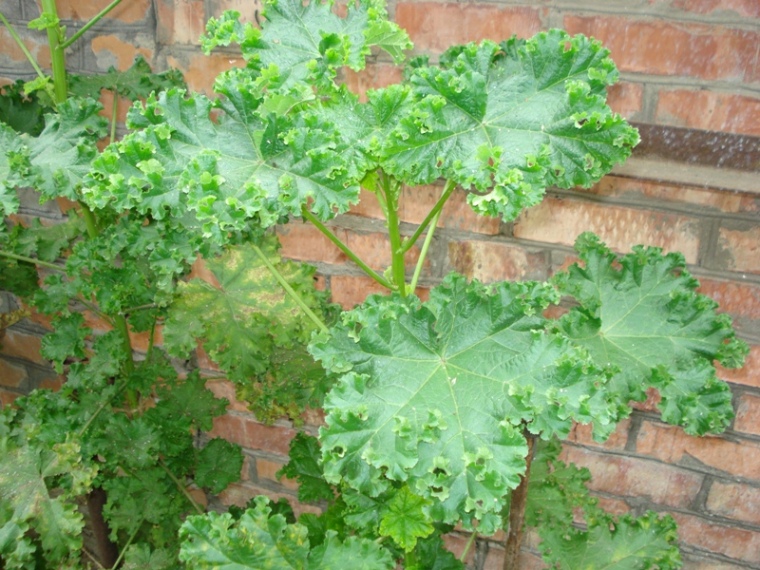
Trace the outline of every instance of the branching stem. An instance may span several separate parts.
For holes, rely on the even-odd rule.
[[[0,11],[0,21],[5,25],[14,41],[21,50],[34,69],[37,74],[40,78],[45,78],[46,76],[31,53],[26,47],[22,40],[14,28],[4,15]]]
[[[114,0],[96,15],[77,32],[59,46],[59,49],[62,51],[71,45],[75,42],[94,25],[119,4],[123,0]]]
[[[404,256],[405,252],[402,247],[402,240],[400,232],[400,224],[398,214],[398,201],[401,185],[391,177],[381,173],[380,180],[380,188],[377,192],[383,192],[387,205],[387,221],[388,233],[391,250],[391,274],[394,287],[403,297],[407,296]]]
[[[430,224],[434,228],[440,216],[441,211],[456,187],[456,183],[451,180],[447,181],[441,196],[415,232],[410,238],[405,239],[401,249],[405,252],[412,248],[416,242],[425,231]]]
[[[61,45],[63,30],[60,25],[58,25],[46,28],[51,59],[52,75],[54,85],[55,103],[62,103],[68,98],[68,87],[65,63],[65,57],[64,50]],[[42,9],[43,13],[48,14],[57,21],[58,17],[56,2],[55,0],[41,0]]]
[[[392,290],[397,288],[382,276],[376,272],[364,262],[347,246],[323,223],[307,209],[304,207],[302,210],[302,216],[310,222],[324,235],[354,262],[366,274],[382,286]]]
[[[270,272],[291,298],[322,332],[328,332],[328,328],[324,323],[311,309],[303,300],[301,296],[297,293],[262,251],[259,247],[254,245],[253,248],[255,252]]]
[[[158,460],[158,464],[166,473],[172,480],[180,491],[191,504],[198,514],[203,514],[204,511],[197,503],[189,493],[186,488],[182,483],[174,474],[165,464],[162,460]]]
[[[420,253],[420,256],[416,265],[409,289],[414,292],[420,275],[437,225],[438,219],[441,213],[440,209],[432,220],[429,231],[428,231]]]

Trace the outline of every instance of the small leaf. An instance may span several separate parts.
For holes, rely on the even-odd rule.
[[[322,500],[331,500],[335,498],[333,487],[325,481],[320,462],[320,450],[318,441],[315,437],[299,432],[290,442],[289,462],[276,474],[278,478],[284,476],[299,482],[298,499],[302,502],[316,502]]]
[[[231,443],[221,438],[214,438],[203,447],[197,454],[197,464],[195,472],[195,481],[198,486],[208,489],[212,493],[217,494],[222,491],[231,483],[239,480],[244,458],[240,446]]]
[[[380,522],[379,530],[381,535],[390,537],[408,553],[415,548],[418,539],[428,537],[434,530],[432,521],[427,511],[432,502],[410,492],[409,486],[402,486],[385,505]]]

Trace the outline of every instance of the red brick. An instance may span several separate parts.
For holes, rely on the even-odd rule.
[[[524,212],[515,223],[514,230],[515,237],[543,242],[556,243],[572,246],[578,235],[585,231],[593,231],[614,250],[628,253],[633,245],[640,244],[657,246],[669,251],[681,251],[689,264],[698,260],[699,240],[699,225],[697,221],[686,216],[663,212],[633,209],[606,204],[587,203],[573,200],[565,200],[549,197],[540,204]]]
[[[471,279],[477,279],[485,283],[504,280],[523,280],[527,279],[542,280],[548,278],[549,262],[548,256],[545,252],[533,251],[505,243],[495,242],[473,241],[451,241],[448,246],[449,268],[462,274]]]
[[[757,211],[758,207],[755,203],[756,195],[736,192],[682,185],[656,181],[652,181],[608,175],[590,189],[579,190],[582,192],[617,199],[634,200],[648,203],[653,208],[657,206],[654,201],[660,202],[664,205],[672,203],[698,206],[712,210],[730,213],[748,213]]]
[[[689,436],[681,428],[644,421],[640,429],[637,441],[637,452],[653,457],[672,464],[687,464],[693,467],[705,467],[726,472],[732,475],[754,479],[760,474],[760,444],[749,440],[733,441],[714,436],[697,437]]]
[[[618,424],[616,429],[605,442],[596,442],[592,436],[593,429],[591,424],[584,424],[574,423],[573,427],[566,441],[588,446],[592,446],[608,450],[617,451],[623,451],[627,442],[630,423],[630,419],[625,419]]]
[[[754,225],[745,229],[737,229],[721,228],[719,234],[720,261],[721,269],[740,272],[760,273],[760,226]]]
[[[58,14],[60,18],[84,21],[88,21],[100,12],[108,3],[101,0],[57,0]],[[152,10],[151,5],[151,0],[129,0],[123,2],[117,6],[107,14],[106,18],[111,19],[117,19],[126,24],[130,24],[142,21],[151,15]]]
[[[249,449],[256,449],[287,456],[289,449],[290,440],[294,437],[295,431],[291,428],[279,425],[268,426],[260,423],[251,417],[240,415],[228,414],[214,419],[214,426],[209,435],[213,437],[220,437]]]
[[[343,71],[343,82],[355,93],[359,94],[361,102],[367,100],[366,94],[368,90],[379,89],[394,84],[400,83],[403,78],[403,71],[401,67],[392,64],[382,63],[370,63],[364,70],[357,72],[345,67]]]
[[[729,563],[718,562],[713,559],[696,559],[689,555],[682,553],[684,563],[683,568],[687,570],[746,570],[747,567],[743,565],[740,566]]]
[[[711,486],[706,503],[707,509],[714,514],[728,518],[760,526],[760,488],[737,483],[723,483],[715,481]]]
[[[726,369],[719,365],[716,366],[720,378],[731,383],[760,388],[760,345],[751,345],[749,354],[743,367],[739,369]]]
[[[760,4],[753,0],[665,0],[671,7],[694,13],[707,15],[712,14],[730,16],[732,13],[742,17],[751,18],[760,18]],[[657,3],[662,3],[664,0],[657,0]]]
[[[633,497],[644,498],[658,504],[678,508],[686,508],[691,504],[701,488],[703,476],[671,466],[647,460],[615,455],[609,455],[590,450],[566,445],[560,458],[564,461],[573,463],[580,467],[586,467],[591,471],[592,477],[587,486],[594,491],[609,493],[621,497]]]
[[[643,103],[643,93],[644,89],[642,84],[624,82],[620,82],[608,88],[608,94],[607,101],[612,110],[629,120],[636,120],[641,112]]]
[[[720,306],[720,311],[739,317],[745,317],[751,319],[760,319],[760,286],[754,284],[729,281],[721,281],[710,279],[700,278],[699,292],[713,298]]]
[[[286,489],[293,491],[297,491],[299,486],[297,481],[286,477],[278,478],[275,474],[284,466],[285,462],[279,462],[260,457],[257,457],[255,461],[256,463],[256,471],[259,483],[263,482],[274,483],[281,485]]]
[[[0,385],[4,388],[19,388],[23,382],[27,379],[27,373],[25,368],[4,360],[0,359]]]
[[[350,309],[361,303],[371,294],[387,294],[388,290],[368,277],[343,275],[331,276],[331,293],[333,302],[341,304],[344,309]]]
[[[757,81],[760,75],[756,60],[760,33],[751,31],[715,26],[669,22],[662,20],[637,20],[619,16],[583,16],[567,15],[564,20],[564,26],[571,34],[582,33],[600,40],[611,52],[611,56],[621,71],[669,76],[694,77],[713,80],[730,80],[751,83]]]
[[[418,51],[442,52],[452,45],[488,39],[498,42],[507,39],[516,34],[522,37],[532,36],[542,28],[542,11],[531,8],[517,7],[503,7],[487,5],[426,2],[404,2],[396,4],[395,21],[408,32]]]
[[[11,406],[16,399],[22,395],[20,394],[0,389],[0,410],[4,409],[3,408]]]
[[[135,37],[129,41],[125,41],[117,35],[99,35],[92,40],[91,46],[92,50],[95,55],[99,68],[104,71],[112,67],[121,70],[126,70],[131,66],[138,55],[142,55],[146,60],[150,61],[153,56],[153,39],[146,36],[138,36],[139,40]],[[141,42],[142,46],[135,44]]]
[[[682,127],[729,132],[756,136],[760,135],[760,98],[726,93],[678,89],[660,91],[655,112],[655,119],[658,124],[667,124]]]
[[[224,71],[234,67],[244,67],[244,61],[242,57],[237,55],[214,52],[208,56],[194,50],[187,52],[175,49],[171,55],[167,56],[167,66],[183,70],[185,80],[190,90],[204,93],[208,95],[212,93],[212,89],[215,78]]]
[[[24,359],[36,363],[44,365],[49,365],[48,361],[42,358],[40,353],[41,349],[41,337],[10,329],[5,329],[5,334],[1,342],[3,355]]]
[[[228,506],[233,505],[243,507],[254,497],[263,495],[275,502],[282,498],[290,502],[296,516],[308,512],[320,515],[322,510],[312,505],[307,505],[296,502],[294,497],[291,493],[285,492],[274,492],[268,488],[261,487],[249,482],[243,483],[233,483],[217,496],[223,504]]]
[[[621,499],[616,499],[608,497],[600,497],[595,497],[597,501],[597,506],[605,511],[614,515],[620,515],[630,513],[631,509],[630,505],[625,501]]]
[[[229,403],[227,409],[244,413],[248,412],[247,406],[236,399],[236,390],[235,386],[232,382],[225,380],[213,380],[206,382],[206,388],[212,392],[216,398],[225,398]]]
[[[678,532],[681,543],[697,549],[723,555],[747,563],[760,563],[760,532],[747,530],[721,525],[696,516],[677,513],[672,513],[678,524]]]
[[[261,13],[262,8],[262,4],[260,0],[212,0],[207,3],[207,12],[209,17],[220,17],[224,11],[231,10],[235,10],[241,14],[241,21],[256,24],[256,12]]]
[[[204,0],[185,0],[178,2],[171,0],[157,0],[157,19],[161,24],[157,30],[157,41],[166,44],[182,44],[199,45],[199,39],[205,31],[206,19]]]
[[[734,430],[744,433],[760,436],[760,396],[748,393],[739,396],[736,412],[736,416],[734,422]]]

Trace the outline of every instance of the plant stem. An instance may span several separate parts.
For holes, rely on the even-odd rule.
[[[309,221],[324,235],[344,253],[370,277],[382,286],[392,290],[397,289],[394,285],[372,269],[365,263],[352,251],[325,225],[320,220],[304,207],[302,210],[302,216]]]
[[[253,248],[255,252],[270,272],[291,298],[301,309],[317,326],[323,332],[328,332],[328,328],[324,323],[311,309],[303,300],[261,250],[259,247],[254,245]]]
[[[459,559],[462,562],[464,562],[468,554],[470,549],[474,543],[478,535],[476,531],[473,531],[470,535],[461,555]]]
[[[531,466],[535,450],[536,435],[530,434],[526,427],[523,432],[528,444],[528,452],[526,458],[526,467],[525,472],[519,485],[512,493],[509,514],[509,524],[505,550],[503,570],[517,570],[519,554],[524,531],[525,509],[526,511]]]
[[[136,536],[139,531],[141,526],[145,519],[141,519],[139,523],[130,537],[124,547],[119,554],[118,558],[117,558],[112,567],[113,568],[117,568],[129,547],[134,540]]]
[[[411,291],[415,290],[422,269],[437,225],[437,222],[441,214],[441,210],[439,210],[434,217],[430,226],[430,228],[426,236],[411,282],[409,287]]]
[[[428,226],[432,223],[434,228],[443,208],[443,207],[456,187],[456,183],[452,181],[447,181],[441,196],[437,202],[412,236],[404,241],[402,248],[404,252],[408,251],[416,242]]]
[[[109,143],[112,144],[115,142],[116,136],[116,128],[118,116],[118,111],[119,95],[114,89],[113,93],[112,108],[111,120],[110,133]]]
[[[398,197],[400,189],[400,184],[390,177],[383,174],[382,173],[380,179],[381,185],[381,189],[387,202],[387,224],[391,250],[391,271],[392,281],[395,287],[403,297],[407,297],[407,291],[405,273],[404,255],[405,251],[402,248],[402,240],[400,232],[398,213]]]
[[[51,263],[42,261],[38,259],[20,255],[0,250],[0,256],[21,261],[32,264],[37,266],[55,270],[61,272],[65,272],[65,268]]]
[[[67,99],[68,91],[64,51],[61,47],[62,29],[60,25],[52,27],[46,29],[51,58],[52,74],[54,85],[54,90],[56,103],[62,103]],[[55,0],[41,0],[43,13],[51,15],[54,19],[58,19],[57,7]]]
[[[40,78],[46,78],[45,74],[40,67],[32,54],[31,54],[14,28],[4,15],[0,11],[0,21],[5,25],[14,41],[24,54]]]
[[[82,36],[88,30],[100,20],[109,12],[119,4],[123,0],[114,0],[96,15],[77,32],[59,46],[61,50],[63,50],[70,46]]]
[[[180,491],[191,504],[194,508],[198,514],[203,514],[204,511],[191,496],[184,485],[182,483],[166,465],[163,461],[159,459],[158,464],[166,473],[172,480]]]

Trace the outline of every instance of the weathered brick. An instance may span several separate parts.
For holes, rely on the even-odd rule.
[[[751,345],[749,354],[743,367],[738,369],[727,369],[719,365],[716,366],[720,378],[729,382],[757,388],[760,388],[760,345]]]
[[[670,183],[662,181],[654,181],[608,175],[590,189],[579,190],[579,192],[588,193],[615,199],[645,203],[651,208],[673,204],[681,204],[729,213],[748,213],[756,211],[754,203],[756,197],[751,194]]]
[[[233,67],[244,67],[244,59],[240,56],[214,52],[207,56],[195,50],[190,51],[178,50],[173,50],[171,54],[166,57],[168,66],[182,70],[189,89],[210,95],[213,90],[214,79],[223,72]]]
[[[685,256],[687,263],[695,263],[698,257],[699,245],[699,222],[687,216],[665,212],[633,209],[607,204],[589,203],[573,200],[565,200],[549,197],[540,204],[526,211],[519,217],[514,226],[514,237],[572,246],[578,235],[585,231],[593,231],[613,250],[627,252],[634,245],[640,244],[657,246],[669,251],[679,251]]]
[[[720,228],[718,244],[719,252],[715,260],[716,269],[726,270],[739,272],[760,273],[760,226],[753,224],[740,229],[736,229],[724,227]]]
[[[678,524],[678,532],[681,543],[696,549],[723,555],[733,559],[752,564],[760,562],[760,532],[731,527],[715,523],[700,517],[679,513],[672,513]]]
[[[703,90],[699,91],[680,89],[668,90],[664,89],[659,91],[655,114],[655,119],[658,124],[667,124],[675,126],[727,132],[757,136],[760,135],[760,98],[741,95]]]
[[[260,423],[250,416],[242,415],[227,414],[227,415],[215,418],[213,429],[209,433],[209,437],[221,437],[248,449],[261,450],[286,456],[289,451],[290,440],[294,437],[295,431],[291,428],[279,425],[268,426]]]
[[[503,280],[542,280],[547,279],[550,265],[550,258],[547,252],[525,248],[501,242],[496,242],[469,240],[467,241],[450,241],[448,247],[449,269],[460,273],[472,279],[476,279],[487,283]]]
[[[671,464],[689,465],[694,468],[719,470],[733,475],[750,479],[757,478],[760,473],[760,444],[750,440],[733,441],[717,436],[696,437],[687,435],[681,428],[644,421],[640,429],[636,444],[638,453],[650,456]]]
[[[590,489],[615,495],[619,497],[635,497],[644,498],[657,504],[686,509],[691,504],[701,488],[703,476],[675,467],[644,459],[606,454],[572,446],[565,446],[560,458],[564,461],[571,462],[580,467],[586,467],[591,471],[592,477],[588,484]]]
[[[403,78],[403,71],[402,67],[387,63],[378,63],[368,64],[364,70],[357,72],[346,67],[342,72],[342,80],[353,92],[359,94],[361,100],[366,102],[366,95],[367,91],[386,87],[390,85],[399,83]]]
[[[223,492],[218,495],[219,500],[226,506],[235,505],[243,508],[252,498],[260,495],[264,495],[275,502],[283,498],[290,502],[297,517],[306,512],[317,514],[321,514],[321,508],[312,505],[308,505],[296,502],[293,494],[284,490],[281,492],[275,492],[268,488],[256,485],[250,482],[243,483],[233,483],[226,488]]]
[[[760,319],[760,286],[752,283],[745,283],[733,281],[723,281],[715,279],[700,278],[699,292],[709,296],[719,303],[721,313],[725,312],[737,317],[745,317],[749,319]]]
[[[332,301],[339,304],[345,309],[350,309],[361,303],[371,294],[386,294],[388,290],[368,277],[361,276],[339,275],[331,276],[331,291]]]
[[[13,392],[8,391],[0,388],[0,410],[6,407],[11,406],[16,399],[21,396],[21,394]]]
[[[149,63],[153,56],[154,45],[152,36],[140,34],[127,39],[111,34],[109,35],[98,35],[91,42],[92,51],[95,57],[98,69],[105,71],[112,67],[121,70],[126,70],[131,66],[138,55],[142,55]]]
[[[4,68],[11,68],[18,69],[20,74],[24,70],[33,73],[31,66],[23,52],[17,44],[4,26],[0,26],[0,51],[3,55],[3,59],[0,64]],[[17,31],[26,48],[32,55],[42,68],[50,68],[50,57],[46,34],[35,31],[26,31],[22,29],[18,29]]]
[[[207,17],[220,17],[224,11],[230,10],[234,10],[240,13],[241,17],[241,21],[256,24],[256,14],[261,12],[263,3],[259,0],[208,0],[206,3],[206,13]]]
[[[698,558],[689,554],[682,553],[683,565],[684,570],[747,570],[745,565],[739,565],[723,562],[719,562],[712,558],[704,559],[701,557]]]
[[[19,388],[27,379],[27,370],[22,366],[15,364],[3,359],[0,359],[0,385],[4,388]],[[0,334],[0,344],[2,341],[2,337]]]
[[[525,7],[511,7],[475,4],[440,3],[432,2],[399,2],[396,7],[395,16],[396,22],[408,32],[418,51],[433,52],[441,52],[452,45],[487,39],[502,41],[516,34],[521,37],[530,37],[542,29],[542,10]]]
[[[734,422],[734,430],[744,433],[760,436],[760,396],[749,393],[740,395],[736,410],[736,416]]]
[[[587,446],[591,446],[616,451],[623,451],[627,442],[630,425],[630,419],[625,419],[618,424],[615,430],[605,442],[597,442],[592,438],[593,428],[592,424],[584,424],[574,423],[569,435],[567,441]]]
[[[84,22],[88,21],[100,12],[108,3],[101,0],[57,0],[58,15],[62,19],[78,20]],[[125,24],[131,24],[143,21],[150,16],[152,11],[151,0],[128,0],[121,3],[107,14],[106,19],[119,20]]]
[[[760,526],[760,488],[733,482],[716,482],[711,485],[706,502],[706,507],[711,513],[728,518],[737,520]]]
[[[205,32],[206,18],[204,0],[183,0],[179,2],[172,0],[156,0],[157,19],[160,24],[157,30],[157,41],[163,44],[182,44],[199,45],[200,36]]]
[[[608,94],[607,101],[612,110],[629,120],[634,120],[638,119],[642,110],[644,89],[642,84],[626,82],[620,82],[608,88]]]
[[[256,457],[255,461],[257,477],[259,483],[265,482],[281,485],[286,489],[297,492],[299,485],[297,481],[286,477],[278,478],[275,474],[284,467],[285,462],[281,462],[273,461],[269,459],[261,457]]]
[[[246,413],[248,412],[247,406],[243,403],[237,400],[235,386],[232,382],[225,380],[213,380],[206,382],[206,388],[212,392],[216,398],[225,398],[229,403],[227,407],[228,410],[236,411]]]
[[[665,3],[674,8],[694,13],[708,15],[736,15],[747,18],[760,18],[760,5],[754,0],[655,0],[659,3]]]
[[[40,355],[41,345],[41,337],[11,328],[5,330],[5,334],[2,340],[2,350],[4,355],[24,359],[39,364],[47,366],[49,363]]]
[[[760,41],[759,32],[715,26],[670,22],[662,20],[642,20],[619,16],[580,16],[569,14],[564,18],[564,27],[571,33],[582,33],[599,39],[611,52],[611,57],[622,71],[669,76],[683,76],[714,80],[730,80],[751,83],[757,81],[760,76],[760,70],[756,64],[757,46]]]

